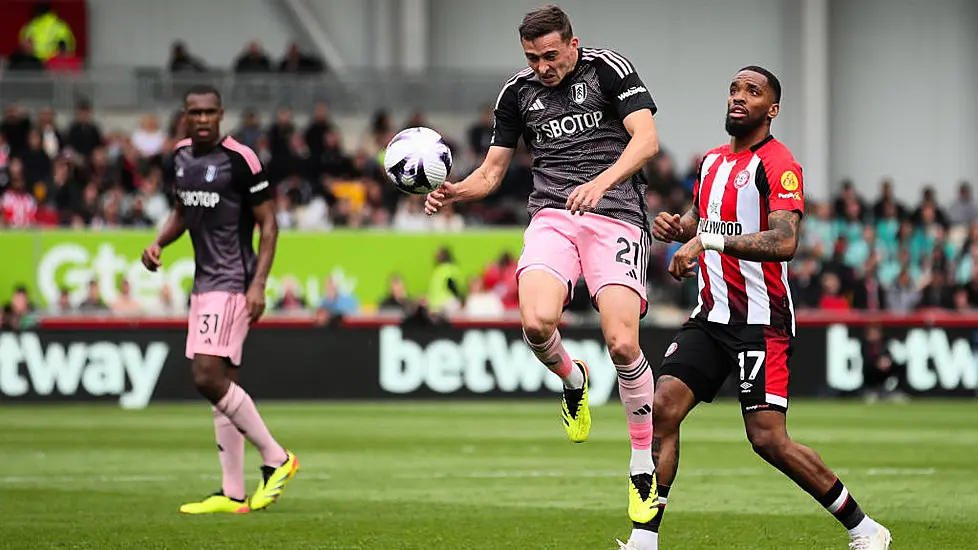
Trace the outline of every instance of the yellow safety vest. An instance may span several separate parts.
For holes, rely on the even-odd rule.
[[[68,52],[75,52],[75,39],[69,25],[54,14],[49,13],[34,19],[22,28],[20,35],[20,39],[29,39],[33,44],[35,56],[44,62],[58,54],[58,42],[65,41]]]

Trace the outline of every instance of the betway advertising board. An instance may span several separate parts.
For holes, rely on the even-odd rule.
[[[457,399],[554,398],[562,386],[534,357],[522,339],[519,327],[411,327],[407,326],[347,327],[279,326],[255,326],[246,344],[240,380],[257,399],[299,400],[388,399]],[[184,356],[186,327],[154,323],[152,327],[76,328],[66,326],[19,333],[0,333],[0,401],[108,401],[127,408],[141,408],[157,401],[196,400],[189,364]],[[969,328],[888,326],[883,329],[886,347],[894,363],[906,371],[902,386],[911,395],[948,397],[973,396],[978,388],[978,330]],[[790,397],[857,394],[863,386],[862,329],[837,324],[800,328],[791,362]],[[596,405],[617,401],[617,377],[599,329],[562,328],[563,342],[572,356],[587,361],[591,375],[590,401]],[[675,331],[649,326],[641,331],[641,345],[656,370]],[[730,378],[722,395],[736,397],[736,378]]]
[[[442,246],[448,246],[466,277],[477,275],[506,250],[518,257],[522,244],[522,233],[518,230],[494,230],[447,234],[417,234],[382,231],[339,231],[327,233],[281,233],[268,288],[269,299],[278,300],[285,281],[290,281],[311,304],[319,303],[326,277],[332,277],[364,303],[377,303],[385,297],[391,274],[400,273],[413,295],[426,292],[436,252]],[[0,301],[6,302],[15,285],[27,285],[34,300],[42,306],[56,302],[61,288],[67,288],[76,300],[81,300],[91,279],[97,282],[104,300],[111,302],[117,297],[122,278],[129,279],[135,299],[150,307],[156,303],[161,285],[169,285],[177,300],[184,300],[190,289],[195,268],[189,236],[185,236],[164,251],[161,269],[154,274],[144,270],[140,261],[142,250],[156,237],[152,231],[75,232],[74,231],[4,232],[0,235],[0,253],[4,266],[0,271]]]

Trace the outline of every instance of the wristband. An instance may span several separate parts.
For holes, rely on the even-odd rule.
[[[705,250],[712,250],[723,253],[725,244],[725,238],[721,235],[709,233],[701,233],[700,236],[701,242]]]

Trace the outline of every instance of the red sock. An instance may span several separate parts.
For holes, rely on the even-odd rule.
[[[234,425],[260,452],[264,465],[276,467],[283,465],[287,458],[285,451],[272,437],[260,416],[252,399],[242,388],[232,381],[226,393],[216,406]]]
[[[222,487],[224,495],[230,498],[243,501],[246,495],[244,483],[244,436],[225,415],[216,408],[212,407],[214,419],[216,437],[222,471]]]

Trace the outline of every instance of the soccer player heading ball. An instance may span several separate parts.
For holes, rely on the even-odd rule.
[[[269,183],[257,154],[231,137],[222,137],[219,130],[223,112],[219,91],[209,86],[192,87],[185,96],[186,125],[191,137],[176,144],[171,167],[175,190],[175,207],[155,241],[143,252],[142,263],[152,272],[161,265],[161,250],[189,231],[194,250],[195,272],[190,308],[186,356],[192,360],[193,379],[199,392],[212,403],[218,450],[223,474],[222,490],[200,501],[186,504],[179,509],[185,513],[239,513],[262,509],[275,502],[298,468],[298,460],[270,435],[251,397],[237,383],[244,341],[250,326],[258,320],[265,309],[265,286],[274,256],[278,232]],[[247,500],[244,485],[244,444],[245,438],[259,450],[263,463],[257,491]],[[257,258],[252,247],[254,226],[260,226],[260,243]]]
[[[661,510],[650,526],[658,533],[669,490],[678,469],[680,423],[698,402],[712,402],[730,372],[739,372],[739,394],[747,436],[757,454],[797,483],[849,530],[852,550],[887,550],[891,533],[864,513],[841,481],[812,450],[791,440],[786,430],[789,365],[795,326],[787,263],[795,254],[804,204],[802,172],[788,148],[771,136],[770,127],[779,112],[782,85],[772,73],[752,65],[738,72],[729,86],[725,126],[732,140],[704,155],[695,187],[692,207],[684,215],[660,213],[655,220],[653,232],[658,240],[685,242],[672,258],[669,272],[677,279],[694,275],[693,270],[698,262],[699,304],[666,351],[654,399],[655,449]],[[638,545],[638,549],[656,548]]]
[[[656,104],[628,58],[610,49],[580,47],[566,13],[550,4],[527,14],[518,30],[529,67],[514,74],[502,87],[495,104],[495,121],[491,145],[483,164],[460,183],[446,183],[426,197],[426,212],[432,215],[447,203],[482,199],[498,188],[521,137],[533,157],[533,185],[528,206],[532,219],[524,235],[524,249],[518,264],[519,299],[524,337],[538,359],[564,382],[562,421],[572,442],[586,441],[591,421],[588,405],[588,375],[586,365],[569,357],[556,327],[582,273],[600,317],[605,340],[618,373],[619,388],[629,427],[632,451],[628,483],[630,519],[640,526],[649,523],[658,512],[654,467],[651,453],[653,380],[649,364],[639,347],[639,320],[646,310],[646,275],[651,241],[645,198],[646,184],[639,171],[659,150],[654,118]],[[655,535],[645,530],[636,537]]]

